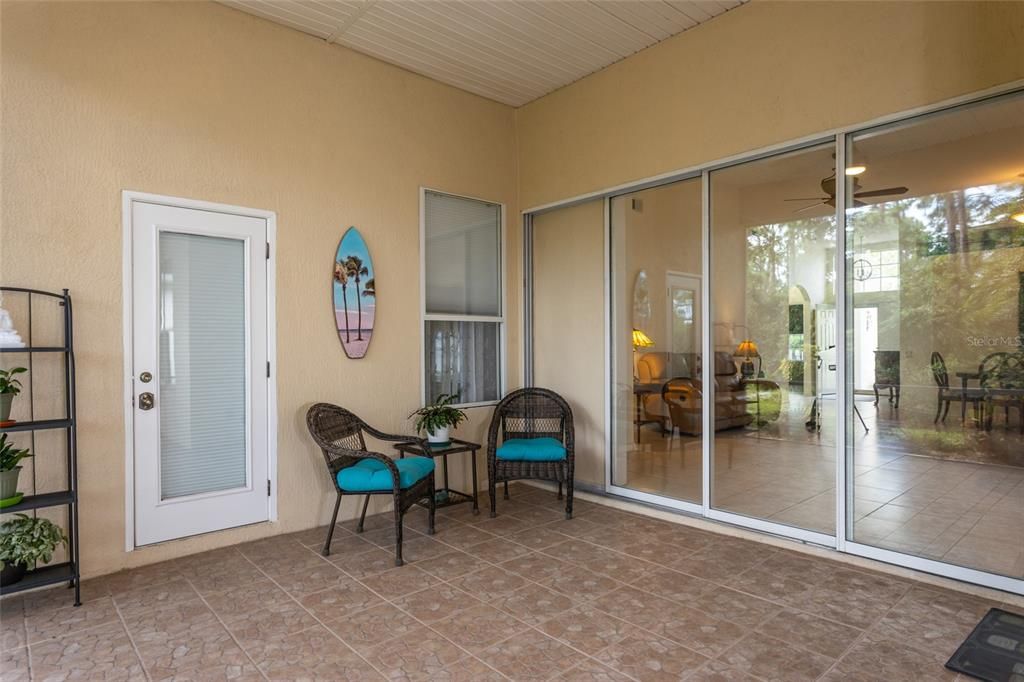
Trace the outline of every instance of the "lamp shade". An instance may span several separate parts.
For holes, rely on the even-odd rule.
[[[641,330],[633,328],[632,333],[632,343],[635,348],[650,347],[654,345],[654,342]]]
[[[756,343],[749,339],[744,339],[739,345],[736,352],[737,356],[749,357],[758,355],[758,349]]]

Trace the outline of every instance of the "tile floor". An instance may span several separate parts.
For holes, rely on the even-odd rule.
[[[989,433],[950,416],[946,423],[935,428],[928,413],[926,428],[914,429],[903,422],[909,421],[882,401],[877,409],[868,400],[857,400],[869,430],[854,428],[854,537],[858,542],[1009,576],[1024,578],[1024,535],[1017,531],[1024,522],[1024,467],[1007,464],[1024,451],[1024,436],[1000,423]],[[735,429],[716,432],[715,446],[714,506],[719,509],[834,535],[835,483],[835,435],[826,428],[820,434],[807,432],[804,425],[811,404],[808,399],[790,397],[790,411],[760,429]],[[640,443],[630,443],[624,483],[627,487],[699,503],[701,492],[701,444],[699,438],[663,437],[655,424],[642,429]],[[834,424],[834,402],[825,401],[823,424]],[[988,456],[991,462],[954,461]],[[994,456],[1006,449],[1007,459]]]
[[[66,589],[50,590],[1,600],[2,679],[198,679],[663,680],[955,680],[942,664],[993,602],[778,548],[578,501],[576,519],[565,521],[552,492],[514,485],[511,501],[499,500],[499,517],[473,516],[466,504],[440,512],[435,537],[425,536],[426,514],[418,509],[407,517],[406,567],[392,567],[390,517],[370,517],[364,534],[355,535],[353,522],[340,523],[330,557],[317,554],[325,529],[277,537],[86,581],[83,607],[71,607]]]

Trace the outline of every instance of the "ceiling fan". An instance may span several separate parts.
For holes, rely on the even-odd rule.
[[[797,209],[794,213],[800,213],[823,205],[835,208],[836,202],[836,175],[833,168],[833,173],[820,181],[820,188],[828,196],[784,199],[788,201],[812,201],[816,203]],[[859,177],[854,176],[852,180],[854,201],[853,205],[858,208],[867,204],[861,198],[881,197],[905,194],[909,189],[904,186],[891,187],[873,190],[862,191]],[[859,170],[863,172],[863,165]]]

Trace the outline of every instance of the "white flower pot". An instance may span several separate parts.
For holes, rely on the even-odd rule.
[[[450,441],[449,433],[450,427],[442,427],[433,432],[428,431],[427,436],[428,442],[433,443],[446,443]]]

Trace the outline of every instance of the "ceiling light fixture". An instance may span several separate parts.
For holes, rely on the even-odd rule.
[[[848,176],[858,176],[866,171],[866,166],[862,165],[854,165],[846,168],[844,173]]]

